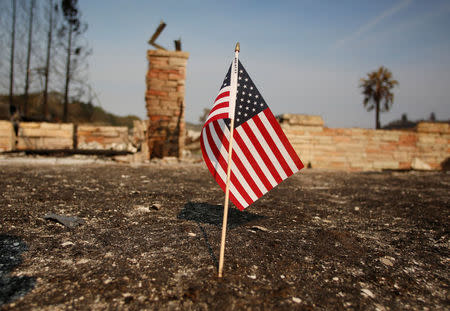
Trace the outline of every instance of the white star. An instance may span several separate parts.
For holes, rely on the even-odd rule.
[[[246,78],[245,81],[248,81],[248,78]]]
[[[238,82],[237,86],[239,87],[240,85]]]
[[[242,95],[245,95],[247,93],[243,92],[242,91]]]
[[[239,118],[236,119],[239,123],[240,119]]]
[[[243,98],[241,98],[240,100],[242,103],[243,99]]]
[[[250,103],[250,100],[247,100],[247,103]],[[248,108],[248,107],[247,106],[247,108]]]
[[[241,80],[241,77],[239,75],[238,79]]]
[[[249,110],[249,107],[248,106],[244,109]]]
[[[238,115],[241,115],[241,112],[238,112]]]
[[[242,105],[239,105],[239,108],[242,108]]]
[[[263,105],[261,102],[260,106],[262,107]]]
[[[247,88],[247,85],[242,86],[245,88]]]
[[[255,101],[254,104],[255,105],[258,103]]]
[[[247,114],[247,113],[245,113],[244,115],[246,118]]]
[[[253,108],[252,111],[255,111],[255,108]]]
[[[240,70],[240,73],[243,73],[243,70]]]
[[[253,95],[250,93],[247,95],[250,97]]]
[[[255,95],[255,98],[258,98],[259,96],[260,95]]]
[[[250,87],[250,90],[253,90],[253,87]]]

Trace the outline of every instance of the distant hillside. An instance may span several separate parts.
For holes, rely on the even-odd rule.
[[[134,115],[122,116],[115,115],[106,111],[101,107],[92,105],[94,104],[75,101],[76,102],[69,103],[68,112],[68,121],[77,124],[88,123],[102,125],[122,126],[133,127],[133,120],[140,120],[140,118]],[[22,116],[23,121],[44,121],[42,110],[42,93],[33,93],[35,94],[30,94],[28,112],[27,117]],[[50,122],[60,122],[63,114],[63,98],[62,94],[55,92],[50,92],[48,101],[49,105],[48,109]],[[0,119],[9,119],[9,103],[7,95],[0,95]],[[23,105],[23,95],[14,96],[14,103],[18,104],[21,108]]]

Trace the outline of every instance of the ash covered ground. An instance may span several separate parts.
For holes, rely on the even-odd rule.
[[[107,163],[72,165],[27,164],[0,162],[0,303],[3,310],[81,310],[85,309],[162,310],[293,310],[447,310],[450,303],[449,284],[450,174],[441,172],[405,172],[349,173],[306,169],[287,180],[242,213],[234,209],[230,211],[223,280],[217,279],[217,266],[221,229],[223,194],[203,164],[146,165],[137,167]],[[48,213],[78,217],[85,222],[73,229],[43,218]]]

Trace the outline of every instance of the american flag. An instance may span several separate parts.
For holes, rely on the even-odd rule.
[[[239,210],[244,209],[291,175],[303,168],[303,164],[292,147],[274,116],[239,60],[238,65],[236,100],[235,105],[230,104],[231,85],[230,87],[231,65],[225,78],[218,95],[215,100],[214,105],[202,129],[200,141],[204,160],[209,170],[221,188],[225,191],[227,176],[227,168],[230,127],[233,106],[235,107],[230,184],[230,199]]]

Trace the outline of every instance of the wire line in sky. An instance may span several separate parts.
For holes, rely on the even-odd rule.
[[[403,0],[392,7],[384,11],[379,15],[374,18],[367,23],[358,28],[356,31],[347,36],[342,39],[338,40],[332,47],[333,50],[337,49],[348,44],[357,39],[363,34],[369,31],[386,18],[391,16],[395,14],[401,10],[409,6],[412,2],[412,0]]]

